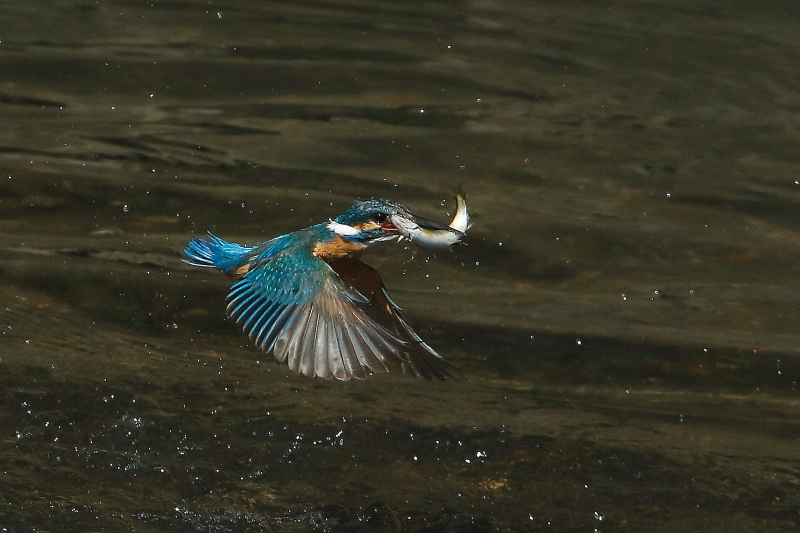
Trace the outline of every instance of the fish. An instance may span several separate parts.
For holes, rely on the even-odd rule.
[[[435,249],[441,249],[449,247],[459,242],[465,236],[467,231],[471,226],[466,201],[466,196],[463,189],[459,189],[454,195],[457,206],[456,212],[451,222],[447,226],[421,217],[409,217],[392,216],[391,221],[398,230],[400,235],[400,239],[404,238],[424,248]]]

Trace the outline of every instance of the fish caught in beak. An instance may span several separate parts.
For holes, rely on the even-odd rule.
[[[405,238],[425,248],[443,248],[448,247],[458,242],[464,237],[465,233],[470,226],[464,191],[460,190],[455,195],[457,210],[450,224],[446,225],[407,213],[402,214],[398,213],[390,215],[391,222],[397,229],[400,234],[401,238]]]

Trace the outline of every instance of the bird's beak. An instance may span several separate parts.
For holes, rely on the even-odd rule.
[[[429,230],[451,232],[461,236],[463,232],[444,224],[414,215],[410,215],[409,219],[419,227],[424,230]]]

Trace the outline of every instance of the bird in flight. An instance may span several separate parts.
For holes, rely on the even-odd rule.
[[[405,239],[427,248],[445,248],[459,241],[470,225],[464,193],[459,191],[456,195],[457,209],[450,225],[444,225],[412,214],[404,207],[391,201],[375,199],[356,201],[341,215],[328,221],[277,237],[255,246],[249,247],[226,241],[209,233],[208,239],[192,238],[184,251],[187,263],[195,266],[216,268],[233,280],[227,296],[227,315],[240,325],[256,346],[305,376],[342,380],[359,379],[398,368],[421,378],[445,380],[456,368],[420,339],[404,319],[400,308],[389,295],[377,271],[360,260],[359,256],[373,243],[395,239]]]

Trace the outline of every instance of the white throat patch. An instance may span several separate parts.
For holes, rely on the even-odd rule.
[[[326,228],[340,236],[352,236],[361,233],[358,229],[354,228],[351,226],[343,224],[330,220]]]

